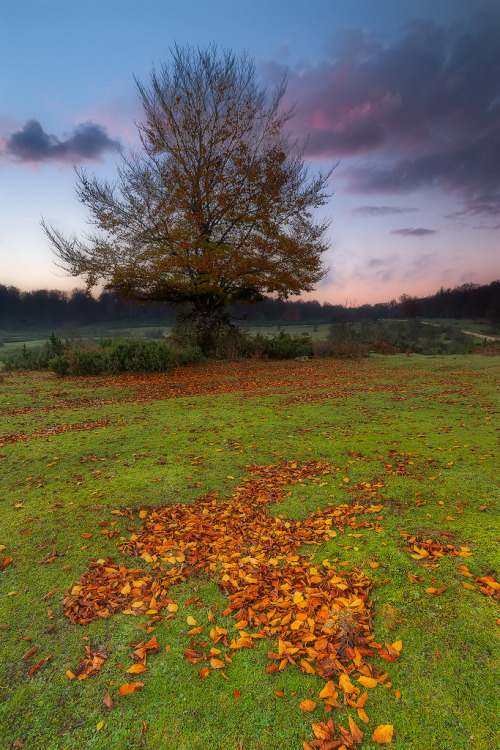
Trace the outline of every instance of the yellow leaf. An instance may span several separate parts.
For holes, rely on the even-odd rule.
[[[467,589],[475,591],[476,589],[476,587],[465,581],[462,581],[462,586],[466,588]]]
[[[357,711],[359,719],[368,724],[369,723],[369,719],[366,713],[363,708],[358,708]]]
[[[402,648],[402,642],[400,639],[392,644],[392,648],[399,653],[401,652]]]
[[[344,673],[340,675],[339,682],[340,687],[347,693],[351,693],[356,690],[355,686],[352,684],[348,676]]]
[[[167,606],[168,611],[172,613],[178,611],[178,606],[176,603],[170,602],[169,602]]]
[[[214,657],[210,659],[210,665],[211,665],[213,669],[221,669],[225,667],[225,665],[223,661]]]
[[[362,675],[364,676],[359,677],[358,680],[364,687],[369,688],[373,688],[377,686],[378,684],[378,680]]]
[[[196,626],[197,624],[197,622],[195,618],[191,616],[188,616],[187,619],[187,624],[191,626]]]
[[[304,671],[310,674],[315,674],[315,669],[305,660],[301,660],[300,662],[300,666],[302,667]]]
[[[139,518],[144,519],[148,514],[146,510],[140,510],[139,513]]]
[[[393,725],[379,725],[374,731],[372,735],[372,739],[379,744],[388,744],[392,741],[393,731]]]
[[[103,728],[104,724],[104,720],[101,720],[96,726],[96,730],[99,731]]]
[[[332,697],[337,698],[337,692],[335,684],[333,681],[328,681],[324,687],[321,691],[319,695],[320,699],[326,699]]]

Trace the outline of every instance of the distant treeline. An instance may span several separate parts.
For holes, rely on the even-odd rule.
[[[350,307],[315,301],[280,301],[269,298],[257,304],[228,308],[232,315],[249,323],[305,322],[312,323],[327,323],[368,319],[387,319],[415,317],[436,318],[472,318],[485,319],[494,324],[500,323],[500,281],[495,281],[487,285],[466,284],[450,289],[441,289],[434,295],[423,298],[402,295],[398,301]],[[23,292],[16,287],[0,285],[0,327],[13,329],[31,327],[51,326],[57,328],[68,326],[80,326],[113,321],[143,321],[144,325],[164,323],[173,323],[181,308],[158,304],[143,306],[125,302],[113,293],[105,292],[96,297],[86,295],[82,290],[76,289],[71,292],[42,290]]]

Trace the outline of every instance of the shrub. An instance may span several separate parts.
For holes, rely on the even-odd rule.
[[[50,359],[50,367],[57,374],[61,376],[69,374],[78,376],[97,375],[107,373],[112,374],[144,372],[169,372],[175,364],[181,365],[204,362],[204,358],[199,347],[192,346],[176,351],[165,341],[149,340],[111,339],[107,338],[101,340],[98,347],[69,349],[66,354]]]
[[[70,367],[70,362],[69,358],[66,354],[62,354],[55,357],[49,360],[48,366],[54,373],[60,377],[64,377],[69,373]]]
[[[90,349],[74,349],[70,350],[68,357],[70,364],[70,374],[79,376],[90,375],[98,375],[110,371],[107,353],[105,350],[94,348]]]
[[[205,363],[206,360],[199,346],[191,345],[175,352],[175,361],[176,365],[201,364]]]
[[[28,349],[24,343],[20,354],[9,357],[5,361],[5,365],[6,369],[22,369],[39,370],[48,368],[50,360],[62,354],[64,350],[64,346],[60,338],[56,337],[52,331],[51,335],[44,345],[42,349]]]
[[[259,333],[254,336],[250,339],[250,349],[253,355],[259,358],[270,359],[293,359],[299,357],[310,357],[314,355],[314,351],[311,338],[308,334],[296,335],[292,336],[284,331],[280,331],[277,337],[269,337]]]
[[[109,370],[114,373],[129,372],[154,372],[169,371],[175,363],[175,356],[171,347],[165,341],[148,340],[142,341],[117,339],[112,341],[111,345],[105,349],[109,359]]]

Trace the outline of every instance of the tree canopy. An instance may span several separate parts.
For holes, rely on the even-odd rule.
[[[173,47],[170,61],[152,72],[149,87],[135,80],[143,108],[143,119],[138,125],[141,148],[128,154],[121,150],[116,180],[112,183],[77,169],[77,196],[87,209],[92,230],[83,237],[67,237],[43,220],[42,226],[55,251],[59,263],[70,275],[83,277],[89,289],[100,283],[129,301],[188,304],[197,320],[210,327],[230,304],[256,302],[268,293],[283,298],[311,290],[325,274],[321,256],[328,247],[325,234],[329,221],[318,221],[313,212],[330,198],[327,184],[332,171],[311,175],[303,157],[303,147],[291,136],[288,126],[294,108],[283,106],[287,82],[283,79],[270,95],[258,84],[254,61],[244,54],[238,56],[213,45],[205,49]]]

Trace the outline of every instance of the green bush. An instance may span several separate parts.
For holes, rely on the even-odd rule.
[[[142,341],[121,339],[112,340],[110,345],[103,350],[107,353],[109,371],[113,373],[130,372],[152,372],[169,371],[175,363],[175,356],[173,350],[165,341],[147,340]]]
[[[5,365],[6,369],[22,369],[39,370],[48,368],[50,360],[63,354],[64,346],[60,338],[56,337],[52,331],[51,335],[44,345],[42,349],[28,349],[25,343],[19,354],[9,357],[5,360]]]
[[[69,373],[76,376],[97,375],[110,371],[107,352],[105,350],[96,348],[80,349],[76,348],[69,351],[68,356],[70,367]]]
[[[88,375],[132,373],[143,372],[169,372],[175,364],[182,365],[205,362],[200,349],[196,346],[192,346],[176,351],[165,341],[153,340],[139,340],[106,338],[101,340],[98,347],[81,348],[77,347],[69,349],[65,354],[52,358],[49,364],[51,369],[59,376],[69,375],[84,376]]]
[[[66,354],[62,354],[55,357],[49,360],[48,366],[54,373],[60,377],[64,377],[69,373],[70,367],[70,362],[69,358]]]
[[[191,345],[175,352],[175,365],[202,364],[206,362],[206,360],[199,346]]]
[[[250,339],[250,349],[253,355],[260,358],[269,359],[292,359],[300,357],[308,357],[313,356],[314,352],[311,338],[308,334],[296,335],[292,336],[284,331],[280,331],[278,336],[271,337],[258,333]]]

